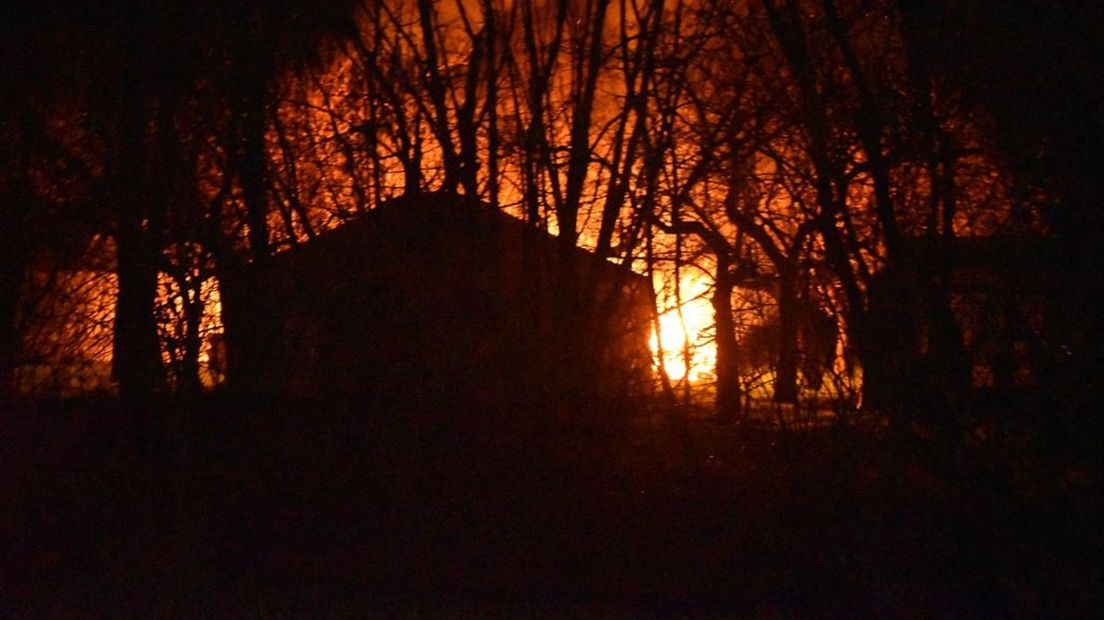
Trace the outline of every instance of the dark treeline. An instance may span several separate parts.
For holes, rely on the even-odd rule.
[[[237,407],[221,347],[223,328],[218,283],[247,266],[256,269],[394,198],[426,193],[475,199],[553,235],[565,263],[581,248],[650,277],[680,311],[686,277],[707,282],[716,360],[707,394],[711,418],[737,433],[757,433],[765,414],[813,419],[832,408],[837,426],[883,430],[908,455],[940,481],[990,498],[990,485],[1024,497],[1099,484],[1102,324],[1097,309],[1104,300],[1101,211],[1104,11],[1093,2],[857,0],[422,0],[119,2],[14,2],[0,10],[0,416],[73,393],[57,373],[107,373],[105,407],[156,435],[162,409],[205,411]],[[660,350],[654,408],[671,420],[693,481],[739,442],[715,450],[694,439],[685,413],[696,403],[690,374],[669,373]],[[581,279],[550,281],[560,314],[583,318],[607,309]],[[554,372],[587,374],[587,351],[559,351]],[[699,497],[681,487],[666,497],[692,505]],[[818,516],[833,510],[816,492]],[[847,475],[865,476],[856,456]],[[145,436],[147,455],[163,447]],[[1038,479],[1022,483],[1027,462]],[[777,466],[774,452],[755,463]],[[871,520],[877,504],[860,502]],[[200,396],[225,380],[219,395]]]
[[[5,394],[14,394],[16,369],[44,353],[28,337],[46,272],[113,264],[114,315],[109,356],[121,397],[141,402],[153,394],[199,390],[205,314],[213,311],[208,291],[220,272],[295,245],[402,192],[439,191],[472,195],[556,232],[566,248],[579,244],[643,271],[706,273],[716,316],[716,415],[740,420],[762,363],[775,401],[790,404],[819,391],[837,332],[849,359],[844,385],[862,388],[867,406],[889,408],[905,396],[902,376],[951,404],[972,387],[1013,383],[996,358],[1013,344],[979,343],[960,307],[956,246],[962,239],[1058,246],[1070,259],[1023,258],[1038,275],[1061,274],[1055,303],[1024,366],[1032,384],[1061,361],[1060,374],[1081,373],[1061,389],[1090,387],[1098,326],[1057,318],[1063,307],[1083,307],[1098,293],[1093,140],[1099,96],[1090,62],[1096,11],[1074,7],[963,7],[910,3],[566,3],[484,3],[214,3],[185,7],[120,2],[91,8],[49,3],[10,9],[5,32],[5,253],[2,362]]]

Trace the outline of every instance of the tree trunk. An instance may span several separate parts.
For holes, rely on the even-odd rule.
[[[15,323],[29,251],[23,235],[24,223],[27,217],[26,201],[19,191],[0,204],[0,234],[4,237],[0,246],[0,406],[15,396],[14,374],[20,347],[21,336]]]
[[[796,284],[797,280],[796,275],[792,269],[784,269],[780,275],[780,292],[778,300],[779,312],[779,341],[778,346],[779,356],[776,362],[776,372],[774,396],[774,402],[796,404],[798,395],[797,380],[797,373],[800,353],[798,343],[800,316],[800,310]]]
[[[118,290],[115,315],[113,373],[118,382],[120,398],[125,402],[141,405],[163,389],[164,377],[157,328],[154,312],[157,289],[156,251],[146,233],[133,221],[122,226],[116,235]]]
[[[21,330],[16,324],[20,300],[28,266],[33,257],[34,244],[26,237],[32,210],[31,189],[31,151],[29,143],[33,125],[28,113],[24,110],[25,115],[20,119],[21,139],[9,139],[5,145],[4,162],[19,171],[14,183],[5,187],[5,195],[0,203],[0,411],[6,410],[5,404],[16,396],[15,373],[22,342]]]
[[[15,322],[23,271],[18,263],[5,257],[0,274],[0,409],[6,403],[11,401],[15,396],[14,373],[19,352],[20,338]]]
[[[195,278],[181,284],[184,299],[183,308],[185,316],[184,347],[179,380],[179,391],[184,395],[190,397],[198,395],[202,386],[199,370],[199,358],[202,346],[202,340],[200,332],[204,305],[202,297],[202,283]]]
[[[573,110],[570,132],[565,201],[557,213],[561,246],[567,251],[576,244],[578,219],[583,188],[591,155],[589,139],[598,77],[601,66],[604,27],[609,0],[598,0],[592,16],[593,21],[588,50],[585,76],[579,76],[584,82]]]
[[[265,262],[270,254],[269,232],[267,222],[267,200],[265,132],[266,127],[264,89],[260,89],[246,95],[240,120],[241,121],[239,141],[240,157],[237,171],[245,204],[248,227],[248,237],[250,250],[255,262]]]
[[[715,317],[717,354],[716,363],[716,387],[715,414],[718,421],[728,423],[737,421],[741,415],[741,398],[737,357],[738,345],[735,335],[735,326],[732,303],[732,296],[734,285],[727,261],[718,255],[716,280],[712,301]]]
[[[113,358],[113,375],[118,382],[120,398],[126,403],[141,406],[164,388],[164,375],[156,320],[154,314],[157,293],[158,249],[153,237],[161,219],[147,191],[145,139],[149,117],[147,108],[136,92],[136,84],[126,86],[121,113],[122,146],[119,177],[112,179],[119,215],[115,234],[118,286],[114,325]]]

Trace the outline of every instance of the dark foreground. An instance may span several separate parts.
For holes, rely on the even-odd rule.
[[[446,424],[432,416],[395,416],[364,405],[248,405],[215,399],[188,406],[163,406],[143,424],[112,401],[26,406],[3,415],[0,448],[0,616],[39,618],[130,617],[836,617],[1093,615],[1103,590],[1099,445],[1081,426],[1035,421],[981,424],[949,441],[921,429],[908,440],[842,426],[800,432],[665,421],[551,423],[542,417],[494,419],[454,412]]]

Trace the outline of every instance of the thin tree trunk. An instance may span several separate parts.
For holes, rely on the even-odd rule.
[[[119,385],[120,397],[126,402],[141,405],[163,389],[164,373],[154,312],[157,288],[156,250],[144,231],[134,222],[124,224],[116,236],[118,289],[114,327],[114,347],[113,370]]]
[[[727,260],[722,256],[718,256],[714,290],[712,298],[716,332],[716,380],[715,416],[719,422],[730,423],[740,420],[742,398],[739,379],[738,357],[738,344],[735,334],[735,324],[732,303],[734,284]]]
[[[485,109],[487,114],[487,153],[488,167],[487,188],[489,202],[496,210],[499,206],[499,155],[500,139],[498,123],[498,71],[499,63],[496,46],[498,35],[496,13],[491,0],[484,0],[483,8],[485,21],[484,26],[484,33],[487,53]]]
[[[14,374],[20,347],[20,336],[15,324],[17,305],[19,300],[24,268],[14,257],[4,256],[4,261],[0,273],[0,408],[15,397]],[[4,228],[9,234],[14,228]],[[15,250],[4,254],[16,254]]]
[[[453,143],[447,105],[445,83],[439,67],[440,56],[436,40],[435,9],[431,0],[417,0],[420,30],[425,56],[423,65],[424,83],[433,111],[433,116],[427,120],[440,146],[445,175],[442,190],[446,192],[453,192],[463,180],[464,173],[463,166]]]
[[[528,223],[537,227],[541,221],[539,177],[542,164],[546,167],[552,186],[553,201],[558,205],[560,201],[556,172],[551,165],[544,127],[545,99],[549,80],[559,56],[567,16],[568,0],[557,0],[555,32],[542,63],[538,46],[532,3],[522,3],[523,34],[529,75],[529,87],[527,91],[527,107],[530,119],[525,134],[525,204]]]
[[[799,304],[796,272],[792,269],[782,269],[779,278],[780,293],[778,298],[779,318],[779,357],[777,361],[774,394],[774,402],[796,404],[798,395],[797,382],[797,373],[799,358],[798,334],[801,315]]]
[[[578,218],[583,187],[591,154],[589,139],[598,75],[601,67],[604,24],[610,0],[597,0],[597,6],[592,17],[593,21],[584,77],[584,84],[573,111],[569,150],[565,200],[557,214],[560,244],[563,252],[570,252],[576,243]]]
[[[266,126],[265,100],[263,91],[246,94],[240,128],[240,159],[238,163],[238,173],[245,205],[250,250],[254,260],[260,263],[266,262],[271,253],[267,215],[268,211],[267,198],[265,134]]]
[[[28,242],[24,237],[24,230],[29,210],[29,190],[30,154],[25,141],[18,145],[9,143],[8,148],[20,149],[14,158],[19,162],[19,178],[14,192],[10,192],[0,204],[0,233],[4,238],[0,244],[0,409],[15,396],[15,371],[21,346],[21,335],[16,325],[18,310],[29,254]]]
[[[115,236],[117,263],[118,291],[115,311],[113,373],[118,382],[120,397],[124,402],[140,406],[164,388],[164,372],[154,311],[157,293],[158,252],[153,235],[160,218],[156,217],[157,207],[143,189],[147,187],[144,165],[146,128],[149,117],[146,107],[136,94],[134,85],[127,85],[124,95],[122,114],[122,147],[119,178],[113,179],[119,210],[119,219]]]
[[[185,324],[183,353],[179,380],[180,384],[179,391],[186,396],[197,396],[202,387],[199,365],[199,359],[202,343],[202,338],[200,333],[204,304],[202,297],[202,282],[197,278],[193,277],[187,282],[181,283]]]

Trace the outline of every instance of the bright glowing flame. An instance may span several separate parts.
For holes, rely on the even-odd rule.
[[[716,360],[716,350],[713,335],[713,310],[707,296],[709,283],[701,279],[684,278],[681,284],[683,302],[681,306],[673,304],[660,308],[659,329],[662,345],[662,362],[668,376],[673,380],[680,381],[688,377],[692,383],[713,380]],[[649,342],[657,366],[659,366],[659,342],[654,329]]]

